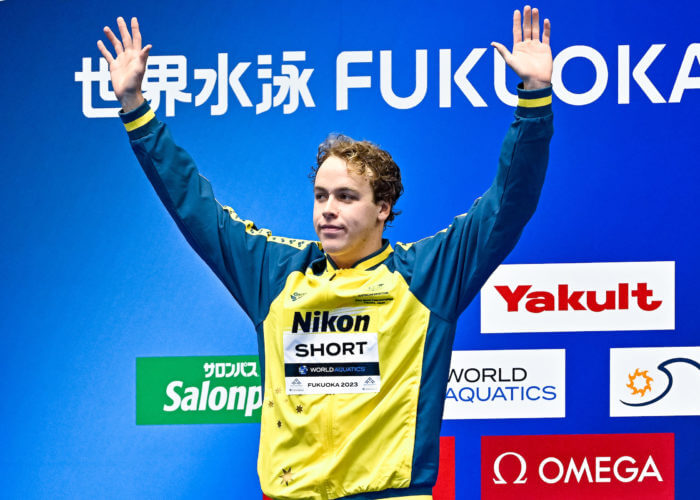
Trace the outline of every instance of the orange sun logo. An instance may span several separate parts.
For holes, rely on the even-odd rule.
[[[653,380],[653,378],[647,375],[647,370],[641,371],[639,369],[635,369],[635,372],[628,374],[629,382],[626,386],[632,390],[632,395],[639,394],[642,398],[646,392],[651,390],[651,384],[650,384]]]

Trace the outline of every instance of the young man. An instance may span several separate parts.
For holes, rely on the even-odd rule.
[[[109,63],[114,90],[123,107],[122,115],[134,151],[155,190],[190,244],[215,272],[253,322],[257,330],[264,391],[258,470],[263,492],[275,499],[371,499],[392,498],[429,499],[437,476],[439,434],[453,340],[458,317],[489,276],[511,250],[537,204],[546,169],[549,141],[552,133],[550,24],[546,19],[540,43],[538,11],[525,6],[522,26],[519,11],[514,14],[514,45],[512,54],[500,44],[493,44],[522,79],[515,119],[504,140],[495,182],[467,213],[457,217],[447,229],[413,244],[390,245],[381,235],[402,190],[399,170],[389,155],[372,144],[341,137],[332,138],[320,147],[314,183],[314,224],[320,243],[276,237],[217,202],[208,181],[200,176],[190,156],[175,144],[166,126],[157,120],[140,93],[150,45],[142,48],[138,22],[133,18],[131,35],[121,17],[118,21],[122,42],[106,27],[105,32],[118,55],[115,59],[100,41],[98,47]]]

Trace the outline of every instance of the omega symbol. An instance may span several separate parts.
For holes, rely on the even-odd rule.
[[[528,479],[524,477],[526,473],[527,465],[523,456],[515,452],[505,452],[498,456],[494,462],[494,475],[496,476],[493,480],[495,484],[509,484],[503,478],[500,471],[500,463],[502,459],[506,456],[511,455],[517,457],[520,463],[520,473],[513,483],[514,484],[525,484]]]

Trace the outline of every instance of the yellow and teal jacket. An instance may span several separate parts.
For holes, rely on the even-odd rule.
[[[429,498],[437,477],[439,435],[456,321],[494,269],[510,252],[536,207],[546,172],[549,143],[552,133],[551,88],[519,92],[519,104],[501,150],[497,174],[492,186],[445,230],[412,244],[388,244],[347,269],[338,269],[317,242],[272,236],[215,199],[210,183],[200,175],[191,157],[175,144],[166,125],[158,121],[147,104],[121,116],[138,159],[155,190],[189,243],[214,271],[255,325],[263,374],[264,400],[262,411],[258,471],[263,492],[274,499],[328,499]]]

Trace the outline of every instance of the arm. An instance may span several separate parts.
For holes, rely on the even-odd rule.
[[[223,206],[216,200],[210,183],[199,172],[192,158],[181,148],[176,145],[166,125],[159,122],[141,94],[141,86],[146,68],[146,62],[151,45],[141,49],[141,39],[137,19],[132,19],[133,40],[123,20],[119,18],[118,23],[122,38],[120,43],[108,27],[104,30],[114,47],[117,57],[113,58],[102,42],[98,42],[98,47],[109,63],[114,90],[123,107],[120,115],[128,133],[135,154],[160,199],[189,243],[220,279],[256,325],[264,319],[274,287],[281,286],[287,272],[305,262],[304,252],[320,251],[308,242],[274,237],[267,230],[257,229],[251,221],[242,220],[230,207]]]
[[[458,216],[446,230],[411,245],[400,246],[402,264],[411,280],[410,287],[419,299],[446,320],[454,321],[474,297],[488,277],[515,246],[525,225],[535,211],[545,176],[552,132],[551,95],[551,52],[548,45],[550,29],[549,21],[545,21],[543,42],[536,39],[540,31],[528,19],[537,20],[538,12],[526,6],[524,30],[527,40],[522,39],[523,30],[519,28],[520,14],[517,10],[514,15],[514,48],[507,60],[524,81],[518,89],[519,101],[515,113],[515,119],[505,137],[499,158],[497,175],[493,183],[483,196],[475,201],[468,213]]]

